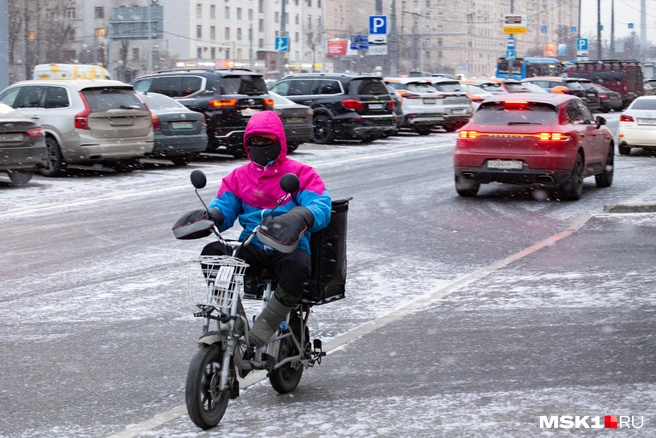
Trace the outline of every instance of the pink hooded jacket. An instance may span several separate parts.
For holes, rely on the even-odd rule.
[[[239,239],[244,239],[253,230],[285,194],[280,187],[280,178],[287,173],[293,173],[300,179],[299,191],[295,193],[275,210],[274,216],[282,215],[295,206],[302,206],[308,208],[314,216],[314,224],[305,234],[297,246],[310,253],[309,241],[310,233],[318,231],[326,227],[330,220],[331,208],[331,198],[321,178],[312,167],[287,158],[287,145],[283,125],[277,114],[272,111],[263,111],[253,115],[247,125],[244,137],[244,149],[247,140],[250,136],[262,134],[273,135],[278,138],[282,151],[271,165],[261,166],[251,161],[235,169],[223,179],[217,195],[207,207],[220,209],[225,219],[219,231],[229,230],[237,219],[244,229]],[[263,246],[256,237],[253,242],[262,248]]]

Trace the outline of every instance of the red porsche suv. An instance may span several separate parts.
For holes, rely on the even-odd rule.
[[[462,196],[476,196],[481,185],[493,182],[520,184],[538,184],[547,188],[558,188],[563,199],[578,200],[582,194],[584,177],[595,176],[597,187],[610,187],[613,179],[614,148],[612,135],[603,117],[593,118],[583,101],[576,96],[561,94],[516,93],[496,95],[485,99],[468,124],[459,131],[454,154],[455,186],[457,193]]]

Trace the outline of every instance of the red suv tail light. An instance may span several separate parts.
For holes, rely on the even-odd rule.
[[[462,138],[476,138],[480,135],[478,132],[474,131],[468,131],[464,130],[466,131],[460,131],[459,133],[459,137]]]
[[[395,105],[394,106],[394,102],[395,101],[391,100],[387,102],[386,107],[388,109],[393,109]]]
[[[354,99],[346,99],[342,101],[342,105],[346,108],[350,110],[364,110],[364,105],[361,101]]]
[[[90,130],[88,123],[88,117],[91,112],[91,110],[83,94],[80,91],[79,95],[84,105],[84,110],[79,113],[75,116],[75,129]]]
[[[620,117],[620,122],[634,122],[634,118],[631,116],[622,114]]]
[[[265,109],[272,110],[273,110],[274,104],[274,100],[270,98],[264,98],[264,103]]]
[[[416,94],[408,92],[403,95],[403,98],[408,99],[418,99],[421,97],[417,94]]]
[[[561,133],[541,133],[536,135],[537,138],[542,141],[565,141],[569,139],[569,136]]]
[[[153,129],[153,131],[157,132],[162,130],[162,127],[161,122],[158,116],[156,115],[151,113],[151,118]]]
[[[26,135],[33,137],[45,137],[45,133],[44,128],[40,127],[34,127],[36,128],[31,128],[26,131]]]

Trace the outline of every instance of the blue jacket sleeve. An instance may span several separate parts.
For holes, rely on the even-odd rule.
[[[312,213],[314,217],[314,225],[307,231],[311,233],[319,231],[327,226],[330,221],[332,206],[331,196],[326,188],[321,195],[311,191],[302,191],[297,194],[296,201],[298,204],[309,209]]]
[[[219,232],[222,232],[232,227],[242,208],[242,201],[235,196],[231,191],[223,190],[223,186],[219,191],[222,195],[218,195],[209,203],[208,208],[215,208],[220,210],[224,217],[224,220],[222,224],[219,228]]]

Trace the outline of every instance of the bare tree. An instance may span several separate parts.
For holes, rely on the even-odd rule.
[[[313,26],[308,24],[303,30],[306,39],[305,44],[312,52],[312,65],[313,63],[312,71],[314,71],[314,66],[316,63],[316,51],[323,43],[323,38],[322,31],[320,23]]]

